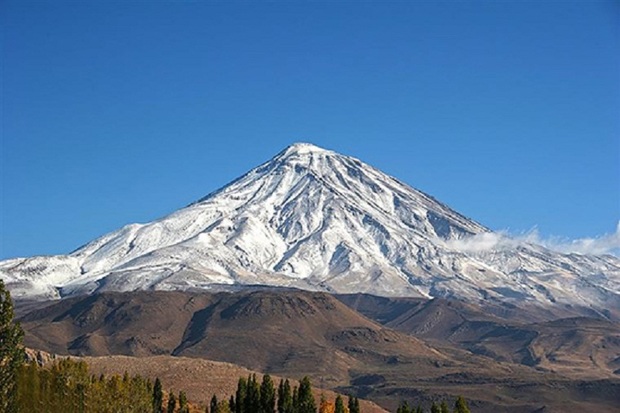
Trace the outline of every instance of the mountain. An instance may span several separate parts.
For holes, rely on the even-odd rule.
[[[545,411],[560,412],[578,408],[584,411],[616,412],[620,397],[620,378],[601,364],[610,356],[617,357],[618,329],[605,331],[611,324],[601,320],[560,320],[546,326],[547,334],[535,343],[537,354],[544,354],[547,362],[532,366],[509,359],[519,356],[511,353],[510,339],[518,346],[519,340],[507,325],[502,332],[500,324],[488,325],[486,337],[480,345],[495,349],[497,358],[508,357],[503,363],[490,357],[491,353],[480,355],[434,340],[417,338],[375,323],[347,306],[333,296],[323,292],[266,290],[226,293],[163,291],[107,292],[55,301],[45,308],[32,311],[20,319],[27,346],[71,356],[104,356],[85,358],[97,372],[134,372],[149,376],[161,376],[167,387],[205,393],[205,382],[217,385],[220,374],[226,375],[229,383],[237,377],[234,365],[220,373],[210,360],[231,363],[257,371],[293,378],[309,375],[316,386],[370,399],[392,412],[402,399],[422,403],[428,408],[433,400],[454,400],[457,395],[465,395],[475,412],[534,412],[546,405]],[[476,307],[454,302],[449,312],[450,301],[437,299],[409,301],[418,311],[412,323],[398,316],[393,321],[400,327],[432,336],[444,335],[456,318],[476,316]],[[391,299],[365,296],[357,304],[367,309],[374,308],[387,322]],[[463,340],[482,329],[465,331],[462,327],[446,340]],[[601,337],[588,352],[588,328]],[[590,371],[586,372],[589,354],[593,355]],[[453,315],[441,317],[442,308]],[[202,397],[207,400],[212,393],[206,392]],[[478,315],[481,320],[494,318]],[[587,322],[587,329],[580,328]]]
[[[0,263],[0,275],[17,298],[54,298],[106,291],[219,289],[253,285],[264,285],[345,293],[363,292],[386,296],[455,297],[473,301],[530,302],[606,310],[605,316],[616,317],[620,308],[620,259],[612,256],[596,256],[556,253],[538,245],[513,241],[492,232],[427,195],[356,159],[308,144],[293,144],[271,159],[224,187],[188,206],[150,223],[128,225],[91,242],[68,255],[11,259]]]
[[[378,297],[363,294],[337,295],[338,299],[353,309],[385,326],[434,343],[449,344],[479,355],[483,355],[497,361],[515,363],[586,379],[606,377],[618,377],[620,370],[620,323],[598,318],[578,317],[563,317],[558,313],[558,319],[550,321],[534,321],[549,318],[546,314],[538,314],[539,308],[520,307],[517,315],[510,313],[503,318],[491,314],[488,309],[457,301],[438,298],[430,300]]]
[[[139,356],[162,355],[186,356],[234,363],[256,370],[294,376],[313,375],[330,384],[348,384],[351,370],[366,370],[370,366],[391,366],[397,362],[420,363],[433,370],[435,362],[446,363],[447,357],[414,337],[388,329],[360,315],[330,295],[322,292],[290,291],[258,291],[230,293],[149,292],[140,291],[131,293],[108,292],[66,299],[39,310],[32,311],[20,320],[26,333],[25,344],[29,347],[56,353],[83,356],[124,355]]]

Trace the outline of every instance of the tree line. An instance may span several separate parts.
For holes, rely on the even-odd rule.
[[[238,380],[236,392],[225,400],[219,400],[214,394],[209,405],[205,410],[205,413],[317,413],[317,408],[310,379],[305,376],[297,385],[293,385],[288,379],[281,379],[277,387],[269,374],[264,374],[260,383],[259,383],[255,374],[251,374],[246,378],[242,377]],[[322,396],[318,409],[319,413],[360,413],[359,400],[355,397],[349,396],[347,408],[342,398],[339,394],[333,404],[333,409],[330,410],[331,404]],[[162,410],[156,413],[163,413]]]
[[[430,407],[430,413],[471,413],[468,405],[466,400],[462,396],[458,396],[454,404],[453,410],[451,411],[446,401],[442,401],[439,403],[433,402]],[[409,405],[408,401],[403,401],[399,406],[396,411],[396,413],[424,413],[428,412],[419,404],[417,406]]]

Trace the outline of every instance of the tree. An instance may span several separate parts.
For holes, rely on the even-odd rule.
[[[293,398],[291,392],[291,388],[290,383],[288,379],[281,381],[278,389],[278,396],[277,407],[278,413],[293,413]]]
[[[176,409],[176,399],[173,393],[171,391],[169,394],[169,398],[167,406],[167,413],[174,413],[175,407]]]
[[[431,413],[441,413],[440,407],[434,401],[431,406]]]
[[[335,413],[335,408],[334,403],[328,401],[323,393],[321,393],[319,406],[318,413]]]
[[[155,383],[153,389],[153,413],[163,413],[163,394],[162,385],[160,379],[156,377]]]
[[[231,395],[228,402],[229,410],[231,413],[235,413],[236,409],[235,397],[232,395]]]
[[[450,413],[449,410],[448,404],[444,401],[442,401],[440,405],[440,412],[443,413]]]
[[[238,384],[236,392],[235,403],[235,413],[245,413],[245,400],[247,393],[247,382],[245,378],[241,377],[238,381]]]
[[[408,401],[402,401],[397,409],[397,413],[410,413],[413,409],[410,410],[409,406],[407,402]],[[349,409],[351,409],[352,401],[351,397],[349,397]]]
[[[218,401],[218,400],[215,394],[214,394],[211,399],[210,404],[210,413],[217,413]]]
[[[470,410],[465,399],[462,396],[458,396],[457,400],[456,400],[454,409],[454,413],[470,413]]]
[[[23,347],[21,345],[21,341],[23,337],[23,332],[19,324],[13,322],[14,313],[13,310],[13,305],[9,291],[5,287],[4,283],[0,278],[0,411],[7,413],[12,413],[17,411],[17,373],[25,358]]]
[[[259,412],[261,400],[260,399],[260,388],[257,381],[256,374],[252,374],[248,376],[247,385],[247,391],[246,396],[244,402],[244,407],[245,413],[255,413]]]
[[[297,408],[297,413],[316,413],[317,410],[313,394],[312,393],[312,388],[310,380],[306,375],[300,382],[298,393]]]
[[[276,400],[274,399],[276,398],[274,384],[269,374],[264,374],[262,380],[260,391],[260,413],[274,413]]]
[[[188,404],[187,397],[184,391],[180,391],[178,399],[179,403],[179,413],[189,413],[189,408]]]
[[[342,398],[341,395],[337,395],[336,399],[335,400],[335,413],[346,413],[344,403]]]
[[[349,413],[360,413],[360,410],[359,401],[357,397],[349,396],[348,401],[348,405]],[[402,412],[403,413],[408,413],[409,411],[408,407],[407,406],[407,410]],[[406,406],[406,401],[405,404]]]

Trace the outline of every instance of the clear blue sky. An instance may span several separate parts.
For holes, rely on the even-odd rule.
[[[577,238],[613,232],[620,217],[620,2],[432,2],[298,3],[98,2],[5,2],[0,3],[2,34],[1,238],[0,258],[68,252],[98,236],[132,222],[146,222],[178,209],[223,185],[272,156],[293,141],[308,141],[361,159],[435,197],[489,227],[520,232],[537,226],[542,235]]]

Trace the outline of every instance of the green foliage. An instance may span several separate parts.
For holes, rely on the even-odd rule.
[[[217,413],[218,404],[218,400],[216,395],[214,394],[211,399],[210,404],[210,413]]]
[[[359,401],[357,397],[349,396],[348,401],[348,405],[349,413],[360,413],[360,408]],[[407,407],[407,411],[400,412],[403,413],[409,413],[409,411]]]
[[[178,399],[179,405],[179,413],[189,413],[189,409],[188,402],[186,395],[184,391],[180,391]]]
[[[240,378],[238,381],[237,391],[236,392],[235,413],[245,413],[245,401],[247,393],[247,382],[245,378]]]
[[[293,413],[294,409],[293,398],[290,383],[288,379],[280,382],[278,393],[278,398],[277,403],[278,409],[278,413]]]
[[[420,404],[416,407],[410,406],[407,401],[403,401],[399,406],[396,411],[396,413],[424,413],[424,409]],[[466,401],[462,396],[459,396],[456,401],[453,413],[471,413]],[[446,401],[442,401],[439,405],[435,402],[432,403],[430,413],[450,413],[450,410]],[[351,397],[348,402],[351,406]]]
[[[17,387],[17,374],[25,358],[23,347],[20,345],[23,337],[23,332],[19,324],[13,322],[14,313],[13,310],[13,305],[9,291],[5,287],[4,283],[0,278],[0,411],[7,413],[13,413],[17,411],[17,405],[18,394]]]
[[[402,401],[397,409],[396,413],[411,413],[411,411],[407,402],[408,401]],[[351,398],[349,398],[349,406],[352,406],[351,405]],[[350,411],[350,407],[349,408]]]
[[[276,401],[276,395],[273,381],[269,374],[264,374],[262,380],[260,391],[260,413],[274,413]]]
[[[300,382],[298,393],[298,398],[296,408],[296,413],[317,413],[316,404],[312,392],[312,388],[310,380],[306,375]]]
[[[237,410],[236,409],[235,397],[231,395],[228,402],[229,407],[229,411],[232,413],[233,413]]]
[[[257,379],[255,374],[251,374],[247,380],[247,389],[246,396],[244,402],[244,409],[246,413],[254,413],[259,412],[260,406],[260,390]]]
[[[166,413],[172,413],[175,411],[176,405],[176,398],[172,392],[170,392],[167,407]]]
[[[466,401],[462,396],[458,396],[457,400],[456,400],[454,409],[454,413],[470,413],[470,410]]]
[[[339,395],[338,394],[335,400],[335,408],[334,413],[346,413],[344,403],[342,397]]]
[[[116,413],[153,413],[153,387],[149,381],[139,376],[130,377],[126,373],[123,378],[115,376],[106,379],[103,375],[98,379],[90,375],[86,363],[74,361],[70,359],[63,359],[53,364],[48,368],[39,367],[36,363],[29,363],[20,368],[17,379],[18,411],[23,412],[40,412],[59,413],[74,412],[83,413],[87,412]]]
[[[163,413],[163,394],[162,385],[160,379],[156,377],[155,383],[153,389],[153,413]]]

